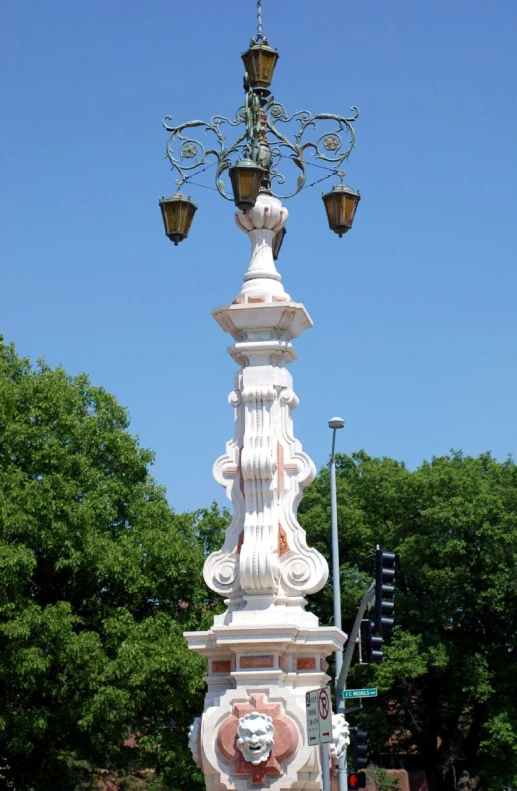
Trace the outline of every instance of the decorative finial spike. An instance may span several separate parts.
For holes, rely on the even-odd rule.
[[[262,0],[257,0],[257,37],[263,38],[262,27]]]

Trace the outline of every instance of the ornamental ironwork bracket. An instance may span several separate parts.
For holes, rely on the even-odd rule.
[[[163,120],[164,127],[170,134],[167,142],[166,155],[173,169],[177,171],[182,181],[188,181],[200,168],[216,164],[215,181],[217,189],[224,198],[233,200],[226,192],[222,176],[239,157],[246,156],[261,164],[269,172],[270,190],[274,196],[283,199],[295,196],[306,185],[308,156],[332,165],[332,169],[337,172],[349,157],[355,145],[355,131],[352,125],[359,115],[358,107],[351,106],[351,115],[347,117],[329,113],[313,114],[305,109],[289,115],[284,106],[271,96],[262,107],[263,101],[254,89],[247,86],[245,79],[246,104],[239,108],[233,119],[219,115],[212,117],[210,121],[192,120],[177,126],[171,125],[172,116],[168,115]],[[295,188],[285,194],[278,193],[272,188],[273,182],[283,186],[287,179],[278,169],[279,162],[286,157],[300,170]],[[308,133],[316,130],[319,122],[332,122],[331,130],[307,140]],[[279,127],[292,122],[299,125],[297,131],[291,137]],[[212,142],[207,144],[191,133],[194,129],[212,136]],[[233,142],[228,144],[226,126],[239,129]]]
[[[222,176],[239,158],[251,159],[265,170],[261,188],[281,199],[294,196],[306,185],[307,165],[312,164],[308,157],[328,163],[332,172],[338,172],[355,145],[355,132],[352,125],[359,115],[358,107],[352,106],[348,117],[329,113],[312,114],[305,109],[289,115],[284,106],[269,95],[269,87],[278,53],[271,49],[262,31],[262,0],[257,0],[257,34],[251,39],[250,48],[243,58],[253,52],[263,52],[274,57],[266,78],[267,89],[263,83],[250,81],[247,73],[244,78],[245,102],[237,111],[233,119],[218,114],[208,121],[194,120],[173,127],[171,115],[166,116],[162,122],[169,135],[165,155],[183,183],[191,179],[195,172],[216,165],[215,178],[216,188],[225,199],[233,200],[226,192]],[[280,161],[289,159],[299,171],[295,188],[285,194],[279,194],[273,190],[273,184],[280,186],[286,183],[286,176],[279,172]],[[310,132],[315,132],[320,122],[331,122],[331,129],[308,140]],[[234,141],[227,143],[225,125],[237,129]],[[210,136],[210,142],[202,143],[198,136],[192,136],[192,129]],[[281,131],[280,126],[290,123],[299,126],[289,135],[287,130]]]

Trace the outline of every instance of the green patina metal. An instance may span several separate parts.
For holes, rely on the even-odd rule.
[[[173,169],[177,171],[182,182],[188,181],[201,166],[216,164],[215,181],[218,190],[225,199],[233,200],[226,192],[222,176],[238,159],[249,158],[261,165],[267,173],[262,188],[279,198],[289,198],[299,193],[306,183],[308,157],[328,163],[337,172],[349,157],[355,145],[355,131],[352,125],[359,115],[358,107],[352,106],[348,117],[329,113],[312,113],[304,109],[289,115],[283,105],[275,100],[273,96],[266,97],[267,92],[252,87],[246,73],[244,79],[245,103],[237,111],[233,119],[217,114],[208,121],[194,120],[175,126],[171,124],[172,116],[166,116],[162,122],[169,135],[165,153]],[[279,163],[287,158],[300,171],[293,189],[284,194],[277,193],[272,187],[284,185],[286,178],[279,170]],[[257,32],[251,41],[251,46],[269,46],[262,32],[262,0],[257,0]],[[332,124],[329,130],[317,136],[309,134],[316,131],[320,121]],[[195,130],[211,136],[211,142],[203,142],[190,131]],[[233,127],[236,131],[233,142],[227,142],[227,134]],[[296,128],[290,133],[281,127],[292,123]]]
[[[257,0],[257,34],[256,39],[263,39],[262,26],[262,0]]]

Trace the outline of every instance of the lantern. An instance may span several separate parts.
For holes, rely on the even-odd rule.
[[[177,246],[179,242],[183,241],[188,235],[197,207],[189,198],[178,192],[168,198],[162,198],[159,203],[161,209],[166,235]]]
[[[283,227],[274,234],[272,246],[273,255],[273,259],[276,261],[278,259],[284,238],[287,232],[285,227]]]
[[[333,187],[331,191],[322,196],[328,219],[330,229],[337,233],[340,237],[351,229],[358,203],[360,199],[360,194],[344,184],[340,184]]]
[[[264,38],[259,42],[252,41],[250,48],[241,56],[252,88],[257,89],[265,96],[270,94],[269,87],[271,84],[276,63],[279,57],[278,51],[270,47],[266,38]]]
[[[239,161],[229,169],[229,175],[231,180],[235,205],[245,213],[249,209],[253,208],[260,190],[261,184],[263,179],[267,172],[251,159],[245,159]]]

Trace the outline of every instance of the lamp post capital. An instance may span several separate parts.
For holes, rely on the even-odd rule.
[[[165,155],[182,184],[188,184],[194,176],[214,167],[216,189],[222,197],[233,202],[244,214],[254,207],[259,195],[265,192],[283,200],[294,196],[311,184],[307,184],[307,168],[314,165],[327,171],[327,176],[317,178],[316,183],[336,175],[341,181],[322,196],[330,229],[341,237],[351,229],[360,197],[360,193],[342,183],[344,175],[342,167],[355,146],[354,123],[360,113],[354,105],[348,115],[302,110],[290,114],[271,94],[270,90],[279,53],[271,47],[262,32],[262,3],[257,2],[257,32],[242,56],[244,67],[244,103],[233,116],[214,115],[208,120],[191,120],[175,126],[169,114],[162,122],[169,135]],[[180,194],[160,201],[167,236],[176,244],[187,237],[195,208],[190,213],[187,231],[177,225],[182,218],[169,202],[189,199]],[[280,169],[289,161],[297,172],[297,178],[291,186],[282,187],[289,181]]]

